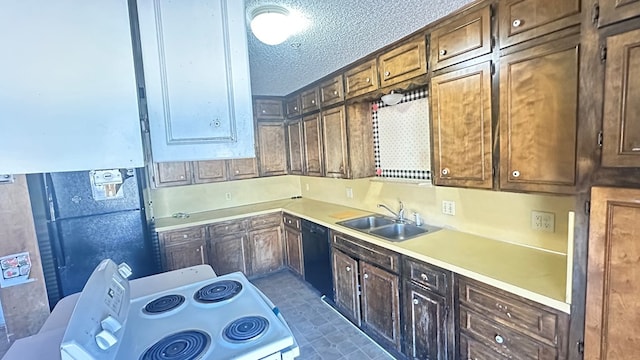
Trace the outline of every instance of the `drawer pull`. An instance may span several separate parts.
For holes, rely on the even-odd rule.
[[[347,272],[350,272],[351,271],[351,267],[349,266],[347,266],[346,269]]]
[[[333,94],[337,96],[338,95],[338,91],[333,91]]]
[[[447,168],[445,168],[441,170],[442,175],[446,175],[445,176],[449,174],[450,172],[451,171]]]
[[[519,19],[517,19],[513,21],[512,25],[517,28],[518,27],[522,24],[522,21]]]
[[[503,337],[499,335],[495,335],[495,339],[494,337],[496,343],[498,344],[502,344],[504,343],[504,339]]]
[[[311,100],[311,104],[315,104],[315,100]]]
[[[418,305],[419,304],[419,300],[414,298],[413,300],[413,304]]]
[[[422,273],[421,275],[421,279],[424,281],[428,281],[428,276],[426,274]]]
[[[370,83],[371,79],[370,81],[370,77],[369,79],[368,77],[364,80],[368,83]]]
[[[512,173],[512,175],[514,178],[518,178],[521,174],[520,175],[520,171],[516,170],[515,169]]]
[[[188,238],[188,235],[187,234],[183,234],[183,238],[186,239]]]
[[[369,275],[365,273],[364,276],[365,279],[368,279]]]
[[[262,111],[263,114],[266,114],[266,110],[264,108]]]
[[[388,71],[387,71],[384,73],[385,77],[388,77],[392,74]]]
[[[442,55],[446,55],[447,51],[448,50],[443,49],[439,51],[439,54]]]

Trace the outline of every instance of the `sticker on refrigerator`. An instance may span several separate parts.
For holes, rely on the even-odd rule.
[[[94,200],[104,200],[120,198],[124,197],[124,193],[121,189],[123,181],[122,174],[119,169],[113,169],[109,170],[94,170],[90,171],[90,177],[92,193]]]
[[[2,275],[0,278],[0,287],[4,288],[16,285],[18,285],[34,281],[34,279],[29,279],[29,276],[31,268],[31,262],[29,252],[24,252],[0,257],[0,268],[2,271]]]

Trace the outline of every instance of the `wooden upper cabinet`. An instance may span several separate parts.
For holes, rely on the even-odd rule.
[[[348,177],[347,139],[346,133],[347,129],[346,125],[345,106],[340,106],[322,112],[322,137],[324,141],[323,153],[325,176],[337,178],[344,178]]]
[[[227,173],[226,164],[225,160],[208,160],[206,161],[196,161],[192,163],[193,167],[194,183],[207,183],[225,181],[227,178]]]
[[[339,75],[335,77],[326,81],[322,82],[319,86],[320,105],[323,107],[329,106],[340,102],[344,100],[344,93],[343,76]]]
[[[355,97],[379,89],[377,65],[376,59],[372,59],[369,61],[345,72],[345,94],[347,99]]]
[[[603,26],[635,17],[640,16],[640,0],[600,0],[599,5],[600,9],[598,26]]]
[[[323,176],[322,159],[322,132],[320,118],[320,114],[316,114],[311,116],[305,117],[303,119],[304,153],[304,165],[305,175],[314,176]]]
[[[500,58],[500,187],[504,189],[561,193],[571,193],[575,191],[576,179],[576,147],[578,70],[579,48],[577,36],[552,42],[508,55]]]
[[[426,49],[426,42],[423,34],[379,56],[378,60],[379,66],[380,86],[384,87],[398,83],[427,73]]]
[[[256,99],[254,103],[255,109],[255,114],[257,119],[284,119],[283,104],[281,100],[269,99]]]
[[[287,146],[287,152],[289,164],[289,174],[300,175],[304,174],[304,169],[303,165],[304,161],[304,149],[303,130],[302,119],[298,118],[287,122],[286,127],[286,131],[288,139]]]
[[[640,30],[634,30],[607,38],[607,54],[606,65],[603,124],[603,142],[602,165],[609,167],[640,167]]]
[[[154,164],[154,182],[157,187],[162,187],[182,185],[186,185],[191,184],[191,177],[192,179],[190,162],[162,162]]]
[[[640,325],[637,318],[640,313],[640,275],[637,270],[640,265],[640,249],[637,244],[640,237],[640,189],[605,188],[593,187],[591,193],[591,207],[589,224],[587,284],[585,323],[584,360],[635,360],[640,352]]]
[[[257,162],[256,158],[246,158],[244,159],[234,159],[228,160],[229,170],[228,176],[230,180],[244,179],[258,177],[258,169]]]
[[[301,104],[301,114],[305,114],[319,109],[319,87],[315,87],[304,91],[300,94]]]
[[[492,188],[492,132],[491,109],[491,77],[490,62],[476,65],[433,77],[431,81],[431,94],[433,137],[434,181],[436,185],[445,185],[484,188]]]
[[[581,0],[508,0],[499,2],[499,39],[501,48],[506,47],[576,25],[580,24],[581,6]]]
[[[297,95],[290,97],[285,100],[285,105],[286,117],[288,118],[292,118],[301,115],[301,102],[299,94],[295,94]]]
[[[440,27],[434,30],[431,35],[431,58],[435,69],[440,69],[491,52],[491,9],[489,5],[477,11],[473,12]]]
[[[286,174],[287,166],[286,153],[285,126],[284,122],[280,121],[276,122],[272,121],[262,121],[257,124],[260,160],[260,176],[267,176],[282,175]]]

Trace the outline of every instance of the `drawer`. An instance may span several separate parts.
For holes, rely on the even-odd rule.
[[[462,334],[460,336],[460,359],[473,360],[484,360],[495,359],[506,360],[510,358],[501,354],[488,347],[480,342],[476,341],[472,338],[471,338]]]
[[[249,218],[249,229],[252,230],[267,228],[275,227],[279,227],[281,224],[281,213],[274,213],[272,214],[262,215]]]
[[[163,232],[159,233],[159,237],[162,239],[164,247],[192,241],[201,240],[205,239],[205,227],[192,227],[192,228]]]
[[[560,344],[565,337],[568,327],[568,315],[555,310],[492,287],[464,278],[460,277],[459,286],[459,299],[460,303],[468,306],[500,322],[528,335],[537,337],[552,344]]]
[[[283,106],[282,101],[278,100],[266,99],[256,99],[255,104],[256,117],[259,119],[284,119]]]
[[[290,228],[300,231],[301,227],[301,222],[299,218],[285,213],[284,215],[283,213],[283,221],[284,225]]]
[[[230,221],[219,223],[213,224],[208,226],[210,236],[213,238],[227,235],[237,233],[244,232],[246,229],[246,220],[242,219]]]
[[[381,87],[389,86],[427,73],[426,46],[426,42],[423,34],[407,43],[401,45],[379,56],[379,72]]]
[[[404,257],[403,265],[404,276],[415,282],[423,285],[433,291],[442,295],[446,295],[448,293],[448,289],[450,282],[451,273],[447,271],[431,265],[406,257]]]
[[[345,92],[346,98],[351,98],[379,89],[378,81],[377,64],[375,58],[365,63],[349,70],[345,74]]]
[[[319,102],[318,87],[303,91],[300,96],[301,100],[301,107],[302,115],[319,109]]]
[[[286,117],[288,118],[292,118],[297,116],[301,114],[301,110],[300,97],[301,96],[297,95],[286,99],[285,107],[286,113]]]
[[[353,256],[397,273],[399,272],[399,254],[389,250],[370,244],[364,242],[337,232],[332,232],[332,245],[338,248]]]
[[[322,107],[324,107],[338,103],[344,100],[344,95],[343,76],[339,75],[334,78],[324,82],[320,84],[320,102]]]
[[[506,326],[494,322],[478,314],[461,306],[460,311],[460,323],[461,339],[463,334],[468,336],[483,344],[487,347],[476,352],[482,351],[486,353],[489,348],[498,355],[488,358],[491,359],[498,358],[519,359],[546,360],[556,360],[559,356],[557,349],[552,346],[546,345],[537,341],[530,337],[513,330]],[[465,351],[461,345],[461,352]]]
[[[479,10],[466,15],[433,31],[431,35],[431,48],[432,60],[435,69],[439,69],[448,66],[479,56],[490,53],[491,51],[491,31],[490,26],[491,20],[491,10],[489,5]]]

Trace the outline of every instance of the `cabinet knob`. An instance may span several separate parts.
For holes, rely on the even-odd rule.
[[[444,168],[441,170],[441,174],[446,176],[447,175],[451,172],[450,171],[448,168]]]
[[[294,110],[297,111],[298,109],[297,105],[296,107],[295,105]]]
[[[447,54],[447,50],[445,49],[441,49],[439,52],[440,55],[444,55]]]
[[[519,27],[522,23],[523,22],[519,19],[515,19],[512,24],[514,28],[515,27]]]
[[[512,170],[512,175],[514,178],[518,178],[521,175],[519,171],[518,170],[514,170],[513,172]]]
[[[499,335],[495,335],[495,339],[494,337],[496,343],[498,344],[502,344],[504,343],[504,339],[503,337]]]
[[[311,100],[311,104],[315,104],[315,100]]]
[[[239,174],[239,170],[235,170],[235,174]]]
[[[338,91],[336,89],[335,91],[334,89],[333,94],[337,96],[338,95]]]
[[[371,81],[369,77],[368,77],[364,80],[368,83],[370,83],[370,81]]]
[[[264,108],[262,111],[263,114],[266,114],[266,110]]]
[[[184,179],[185,177],[186,176],[180,175],[180,179]]]
[[[347,266],[346,269],[347,272],[350,272],[351,271],[351,267],[349,266]]]
[[[385,77],[388,77],[392,74],[388,71],[387,71],[384,73]]]
[[[419,300],[415,298],[413,300],[413,304],[418,305],[419,304]]]
[[[369,275],[365,273],[364,276],[365,279],[368,279]]]
[[[421,278],[423,281],[427,281],[428,280],[428,276],[427,275],[423,273],[422,275],[421,273]]]

